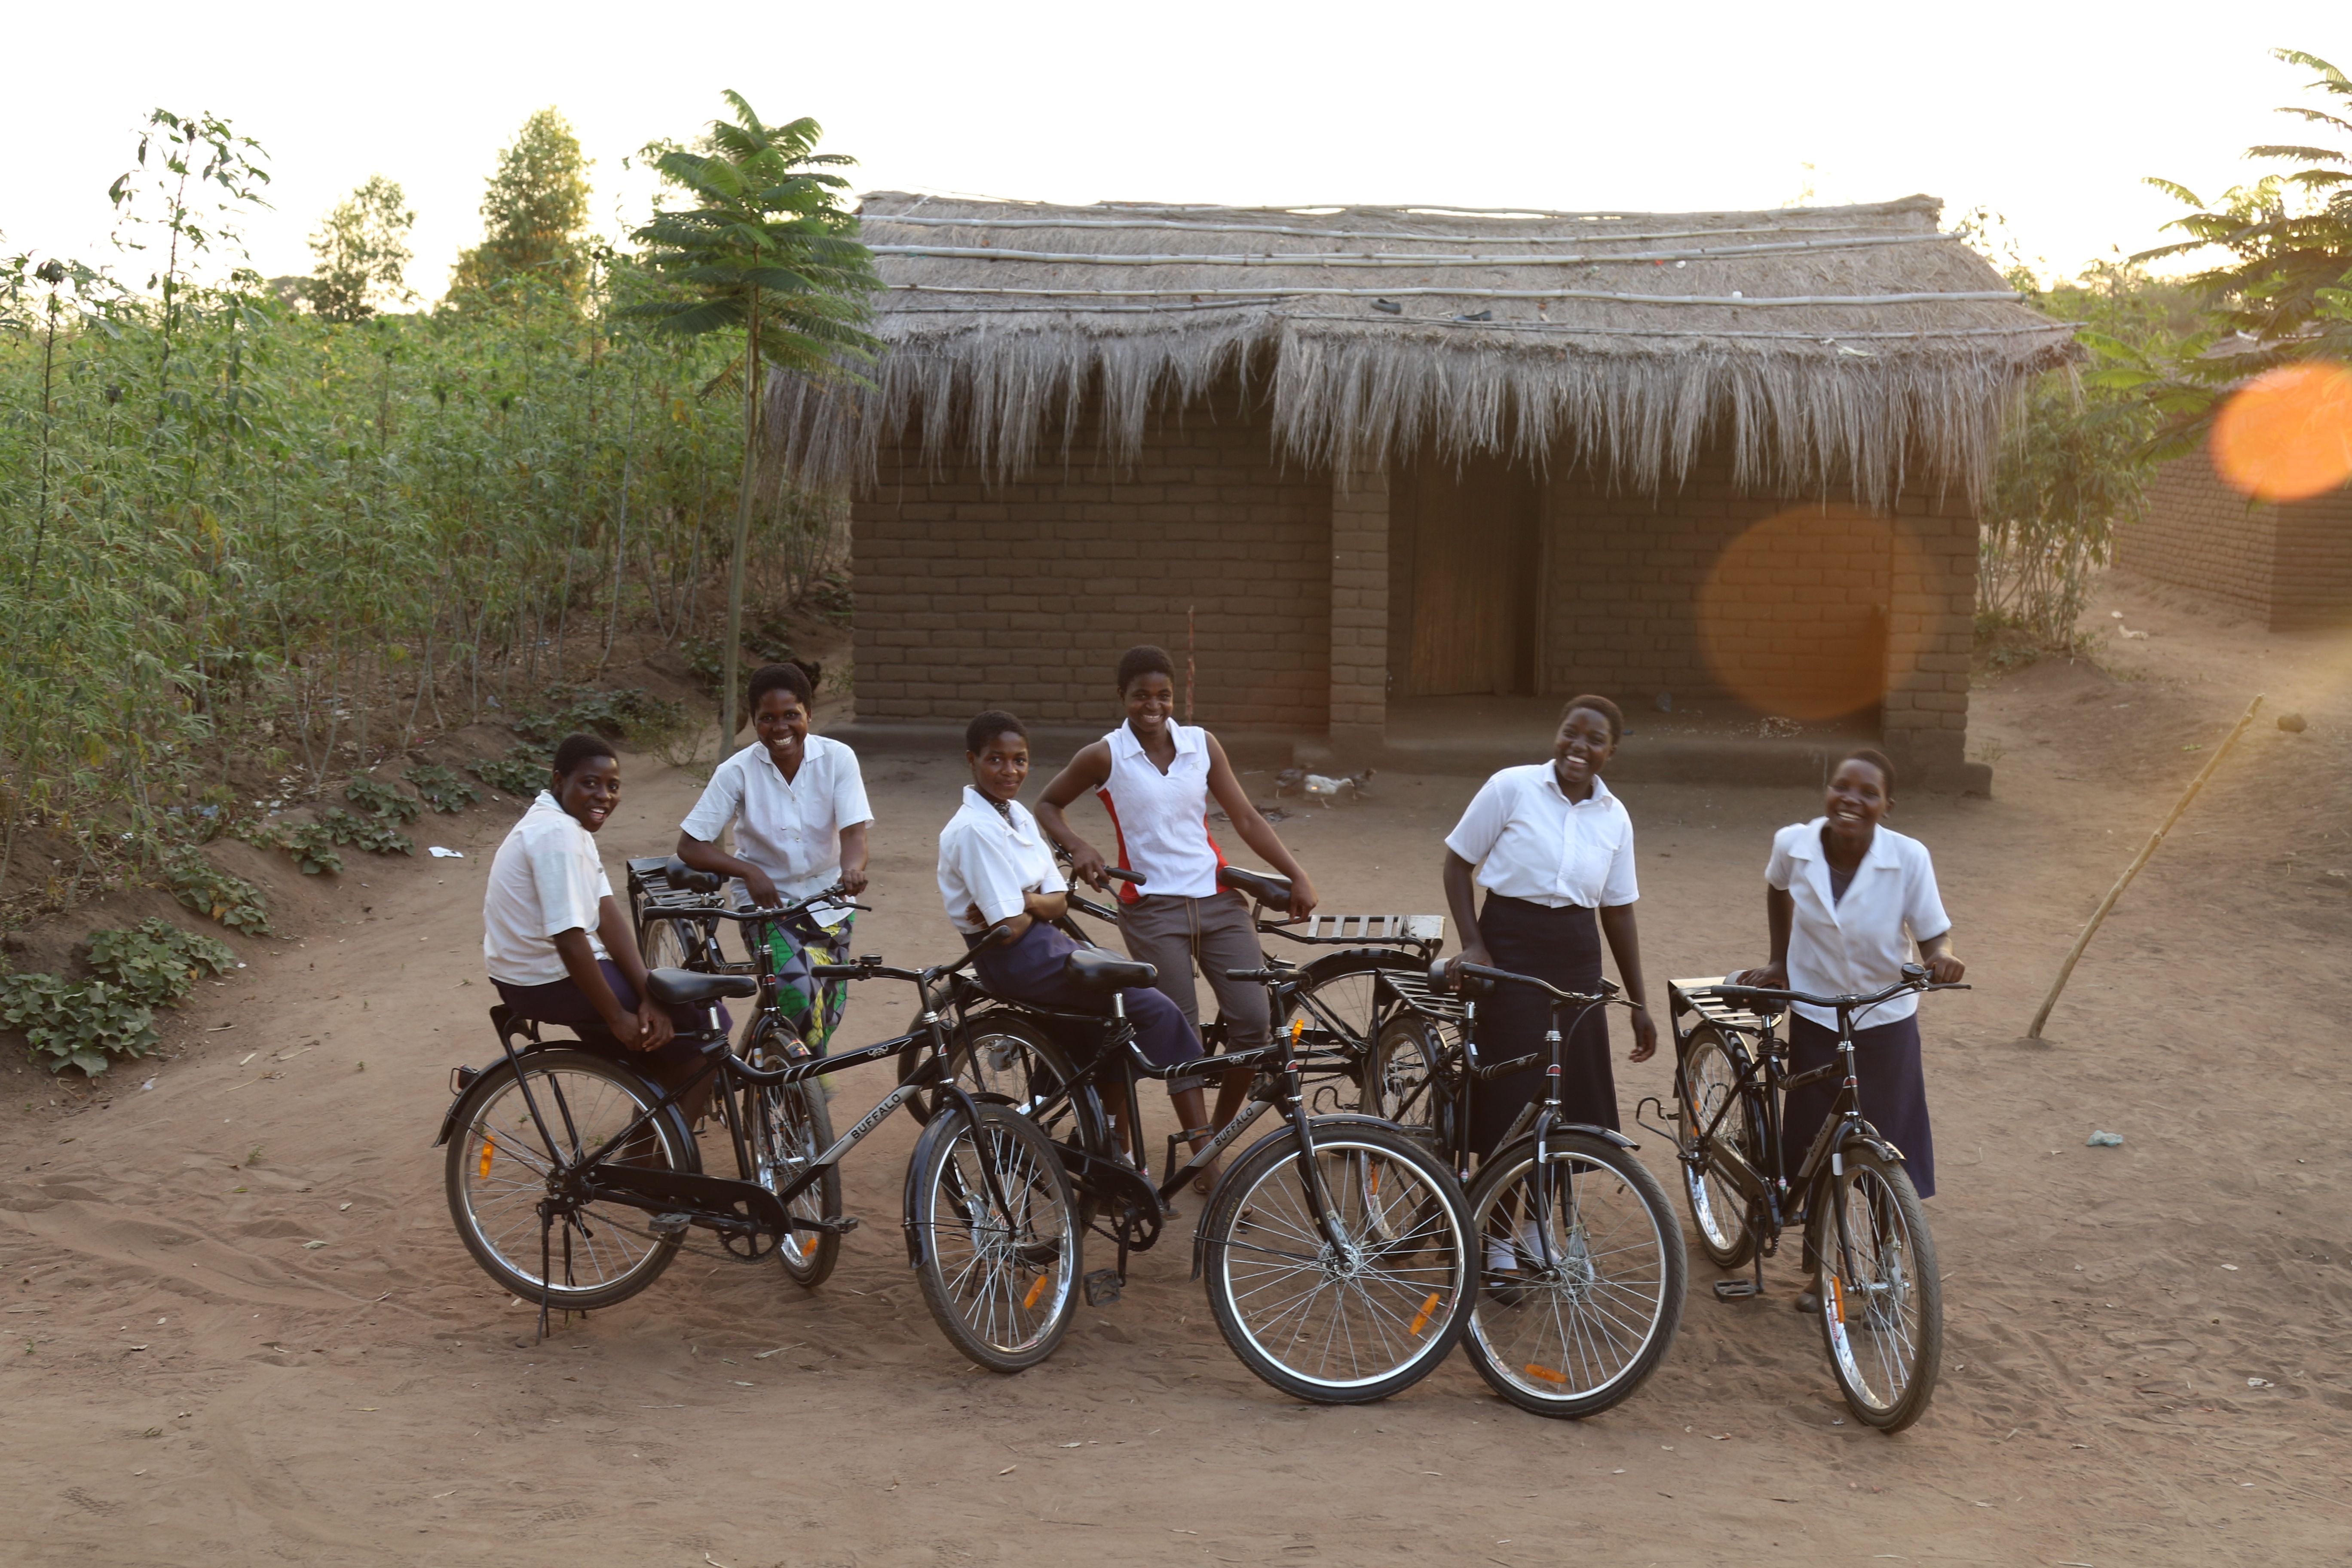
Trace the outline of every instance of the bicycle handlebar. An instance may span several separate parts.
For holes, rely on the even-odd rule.
[[[810,967],[814,979],[863,980],[872,978],[893,978],[928,987],[968,967],[983,952],[1010,941],[1009,925],[1001,923],[988,930],[962,956],[949,963],[919,971],[884,965],[877,956],[862,956],[846,964],[815,963]]]
[[[1937,983],[1930,981],[1924,966],[1906,964],[1902,978],[1874,994],[1825,996],[1780,988],[1762,987],[1727,983],[1701,988],[1701,994],[1728,1003],[1766,1002],[1798,1003],[1842,1011],[1862,1011],[1903,994],[1973,988],[1965,983]]]
[[[817,893],[792,904],[738,910],[698,905],[655,910],[659,918],[701,919],[709,918],[733,921],[740,923],[792,919],[819,905],[835,904],[870,913],[872,908],[856,902],[843,884],[837,882]]]
[[[1620,1000],[1620,986],[1604,977],[1599,983],[1601,991],[1591,994],[1563,991],[1538,978],[1490,966],[1465,963],[1458,960],[1432,963],[1428,979],[1432,989],[1442,993],[1456,989],[1459,978],[1465,976],[1498,984],[1516,984],[1540,991],[1559,1004],[1603,1005]]]

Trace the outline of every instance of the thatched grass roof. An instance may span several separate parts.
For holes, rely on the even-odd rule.
[[[889,289],[877,301],[877,331],[887,346],[866,390],[821,395],[779,384],[772,406],[781,460],[812,476],[855,479],[870,464],[877,435],[916,425],[932,461],[975,454],[1001,476],[1069,441],[1081,408],[1097,412],[1110,458],[1132,459],[1152,414],[1239,374],[1271,409],[1276,441],[1286,460],[1346,472],[1434,442],[1441,452],[1508,451],[1541,465],[1567,461],[1642,490],[1672,486],[1706,443],[1727,440],[1742,482],[1804,492],[1851,481],[1867,499],[1885,500],[1911,474],[1975,489],[1990,468],[2006,408],[2021,379],[2074,355],[2069,329],[2025,308],[1979,255],[1936,229],[1940,203],[1926,195],[1866,206],[1694,214],[1506,213],[1432,208],[1268,209],[1112,204],[1078,207],[877,193],[863,199],[863,232]]]

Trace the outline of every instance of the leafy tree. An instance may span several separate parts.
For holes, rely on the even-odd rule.
[[[870,294],[880,287],[869,251],[856,240],[857,220],[841,203],[848,181],[827,170],[855,163],[849,156],[816,153],[822,128],[809,117],[781,125],[764,124],[742,95],[727,91],[735,119],[713,122],[702,153],[670,147],[656,158],[660,174],[698,205],[658,211],[636,235],[647,269],[672,288],[667,296],[625,307],[624,312],[683,335],[741,329],[746,339],[736,378],[743,398],[742,450],[722,659],[722,746],[730,743],[737,722],[742,590],[748,539],[757,488],[763,365],[823,381],[871,360],[877,342],[865,330]]]
[[[260,161],[268,155],[255,139],[236,134],[228,121],[211,114],[181,114],[160,107],[151,111],[137,145],[136,166],[117,177],[107,193],[120,218],[115,241],[123,250],[149,250],[154,242],[139,236],[159,226],[163,231],[163,253],[146,287],[159,292],[162,310],[161,353],[157,367],[159,410],[168,399],[172,358],[181,332],[190,268],[216,245],[233,249],[241,262],[245,254],[236,221],[244,207],[267,205],[259,191],[271,178]],[[146,209],[159,204],[160,216],[149,216]]]
[[[404,268],[413,257],[406,242],[416,215],[406,206],[402,187],[379,174],[374,174],[330,211],[309,243],[316,259],[314,274],[304,285],[303,295],[319,314],[337,321],[356,321],[376,313],[378,301],[404,302],[415,297],[404,286]]]
[[[2147,182],[2197,210],[2166,226],[2187,237],[2134,255],[2137,263],[2220,248],[2228,258],[2185,279],[2206,299],[2209,323],[2161,351],[2151,345],[2103,344],[2086,337],[2108,360],[2086,380],[2105,388],[2135,393],[2168,417],[2153,440],[2156,456],[2179,456],[2201,441],[2227,388],[2272,366],[2311,358],[2352,359],[2352,148],[2268,143],[2247,149],[2247,158],[2305,163],[2305,167],[2230,189],[2210,204],[2179,183],[2154,177]],[[2332,64],[2305,51],[2280,49],[2274,58],[2320,73],[2308,86],[2329,95],[2321,107],[2283,106],[2278,111],[2352,137],[2352,79]],[[2232,333],[2247,340],[2233,352],[2228,340]]]
[[[449,297],[455,301],[493,294],[520,283],[535,283],[576,301],[583,295],[588,282],[591,248],[585,235],[590,204],[589,164],[571,127],[560,111],[550,106],[532,114],[500,154],[498,171],[488,179],[481,210],[486,236],[480,245],[462,252],[452,277]]]

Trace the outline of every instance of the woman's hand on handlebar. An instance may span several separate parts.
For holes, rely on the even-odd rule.
[[[1474,940],[1466,944],[1462,951],[1446,962],[1444,972],[1445,981],[1449,987],[1458,986],[1462,965],[1468,964],[1494,968],[1494,961],[1482,942]]]
[[[1784,990],[1790,988],[1785,963],[1775,963],[1738,972],[1729,977],[1728,984],[1767,989]]]
[[[1074,877],[1098,890],[1107,890],[1110,880],[1105,874],[1106,862],[1100,853],[1090,845],[1082,843],[1071,851],[1071,869]]]
[[[844,866],[841,870],[839,880],[844,892],[853,898],[864,892],[868,885],[868,875],[866,868]]]
[[[1948,952],[1943,952],[1929,957],[1926,964],[1930,981],[1937,984],[1954,984],[1959,983],[1965,975],[1966,968],[1962,961]]]

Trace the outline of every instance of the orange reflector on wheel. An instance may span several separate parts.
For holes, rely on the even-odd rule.
[[[1041,1273],[1034,1281],[1024,1299],[1023,1303],[1024,1310],[1034,1310],[1048,1283],[1049,1276]]]
[[[1432,1292],[1411,1322],[1409,1331],[1415,1336],[1420,1335],[1438,1307],[1441,1300],[1441,1293]]]
[[[1528,1363],[1523,1369],[1524,1373],[1532,1378],[1557,1385],[1564,1386],[1570,1382],[1567,1373],[1535,1363]]]
[[[1842,1326],[1845,1321],[1845,1315],[1843,1310],[1842,1289],[1837,1277],[1832,1275],[1828,1278],[1830,1300],[1836,1322]]]
[[[493,1141],[486,1137],[483,1142],[478,1164],[478,1178],[487,1179],[490,1173],[494,1152]]]

